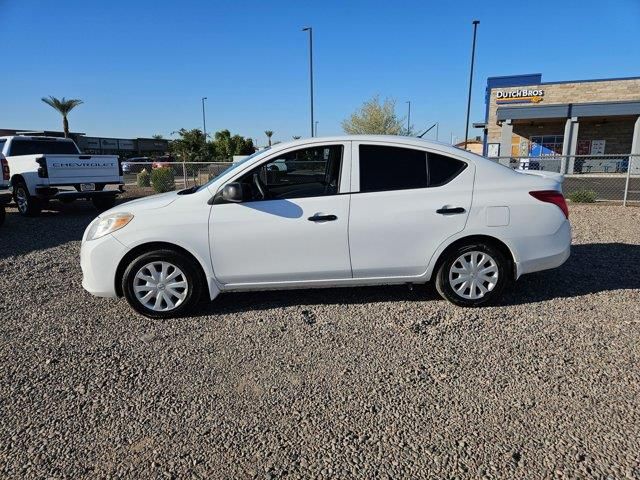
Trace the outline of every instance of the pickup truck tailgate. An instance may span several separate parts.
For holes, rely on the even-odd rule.
[[[63,185],[83,183],[121,183],[121,177],[118,156],[108,155],[45,155],[46,162],[47,174],[50,185]]]

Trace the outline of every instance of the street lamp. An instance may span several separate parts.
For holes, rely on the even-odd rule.
[[[469,85],[468,100],[466,118],[465,129],[464,148],[466,151],[467,145],[469,122],[470,108],[472,88],[473,73],[474,67],[475,53],[476,39],[477,27],[480,22],[479,20],[473,20],[473,37],[472,50],[471,63]]]
[[[309,31],[309,60],[310,82],[310,117],[311,133],[311,137],[314,137],[314,109],[313,86],[313,42],[312,27],[303,27],[302,31]]]
[[[207,100],[207,97],[202,97],[202,105],[203,125],[203,131],[205,143],[206,143],[206,124],[205,105],[205,100]]]
[[[409,104],[408,105],[407,127],[407,137],[410,133],[410,125],[411,107],[411,101],[406,101],[405,103]]]

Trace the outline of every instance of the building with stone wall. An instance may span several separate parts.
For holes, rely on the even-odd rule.
[[[565,157],[561,169],[564,173],[574,173],[585,162],[577,161],[571,156],[589,156],[606,158],[606,162],[599,162],[607,169],[626,170],[630,153],[640,155],[640,77],[573,81],[543,82],[541,73],[501,77],[490,77],[487,82],[485,104],[485,122],[473,125],[484,129],[483,154],[490,157],[500,157],[500,162],[509,163],[509,158],[526,157]],[[640,169],[640,161],[633,164]]]

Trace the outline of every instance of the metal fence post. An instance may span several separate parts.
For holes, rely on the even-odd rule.
[[[182,163],[183,175],[184,188],[188,188],[187,180],[186,167],[184,160]]]
[[[632,168],[634,157],[633,155],[630,155],[627,167],[627,173],[625,183],[625,187],[623,201],[623,207],[627,207],[628,192],[629,188],[630,178]]]

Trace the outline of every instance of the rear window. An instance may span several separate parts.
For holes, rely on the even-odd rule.
[[[3,149],[5,145],[6,141],[5,139],[0,139],[0,155],[3,151]]]
[[[360,192],[368,192],[412,189],[441,186],[451,181],[467,167],[466,163],[440,154],[405,148],[374,145],[360,145],[359,149],[360,185]]]
[[[26,139],[14,139],[11,143],[9,155],[14,156],[40,154],[68,154],[77,155],[78,151],[74,143],[70,141],[40,140]]]

